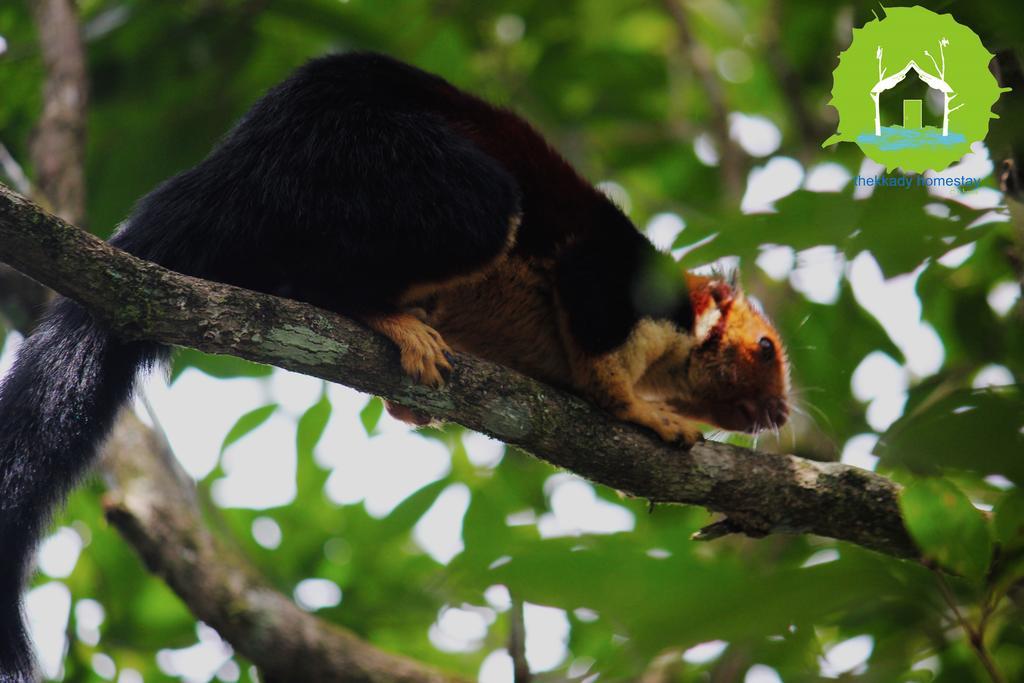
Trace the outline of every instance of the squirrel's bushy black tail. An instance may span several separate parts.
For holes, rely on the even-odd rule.
[[[150,343],[120,343],[83,308],[68,299],[57,300],[36,332],[23,343],[12,370],[0,384],[0,683],[29,683],[35,680],[33,660],[21,614],[21,595],[39,537],[45,529],[52,511],[92,461],[101,441],[105,438],[118,411],[130,395],[137,370],[160,355],[160,347]]]

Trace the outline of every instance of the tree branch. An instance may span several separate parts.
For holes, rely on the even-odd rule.
[[[200,618],[258,666],[268,680],[333,682],[450,683],[459,680],[406,658],[380,651],[344,628],[328,623],[300,609],[288,598],[267,584],[242,555],[210,533],[202,521],[192,482],[157,435],[144,427],[130,411],[124,411],[105,450],[104,469],[112,490],[103,499],[107,518],[140,553],[149,570],[163,578]]]
[[[631,425],[608,419],[608,415],[579,398],[487,362],[461,353],[449,383],[439,391],[416,385],[400,371],[394,346],[346,318],[297,302],[184,276],[132,257],[38,209],[26,199],[0,185],[0,259],[88,307],[125,339],[148,339],[266,363],[340,383],[461,424],[523,449],[546,461],[594,481],[653,502],[697,504],[729,516],[730,530],[760,537],[769,533],[812,533],[844,540],[896,556],[916,557],[918,553],[900,518],[897,484],[871,472],[836,463],[819,463],[791,456],[769,454],[714,442],[699,443],[687,453],[664,443]]]
[[[795,69],[784,51],[781,41],[781,32],[785,22],[783,0],[770,0],[764,38],[764,51],[767,65],[774,77],[789,111],[790,119],[800,140],[805,161],[812,159],[820,149],[820,140],[825,137],[825,126],[805,102],[803,80],[801,74]]]
[[[104,449],[99,468],[109,489],[103,504],[107,519],[138,552],[151,572],[163,579],[198,618],[203,620],[257,666],[270,681],[309,680],[343,683],[361,682],[456,683],[461,680],[435,671],[419,663],[374,649],[347,630],[299,610],[290,599],[271,588],[233,546],[215,537],[204,523],[194,483],[178,463],[161,433],[146,426],[129,410],[123,410]],[[12,324],[24,335],[30,334],[52,292],[5,264],[0,264],[0,313],[11,314]]]
[[[1000,187],[1005,195],[1014,229],[1013,241],[1006,251],[1006,255],[1020,285],[1024,288],[1024,141],[1019,135],[1010,137],[1003,149],[993,148],[993,156],[998,154],[1003,157],[998,173]],[[1009,87],[1019,94],[1024,88],[1024,58],[1013,49],[1005,49],[999,52],[992,64],[999,84],[1004,87]],[[1005,97],[1000,113],[1002,118],[1012,121],[1019,119],[1020,106],[1010,110],[1009,103],[1014,100]],[[1017,320],[1024,321],[1024,296],[1017,303],[1013,314]]]
[[[731,199],[738,199],[742,194],[744,187],[744,151],[731,139],[728,117],[729,113],[725,93],[720,81],[715,74],[711,56],[708,51],[694,36],[688,12],[682,0],[663,0],[666,8],[676,26],[679,45],[687,58],[710,108],[710,124],[714,140],[718,149],[721,177],[726,190]]]
[[[36,192],[21,166],[2,142],[0,142],[0,169],[4,173],[14,186],[17,191],[27,196],[33,196]]]
[[[32,0],[31,6],[39,34],[39,41],[46,72],[43,94],[43,108],[31,146],[31,155],[36,168],[36,181],[40,192],[53,206],[56,213],[68,221],[79,224],[84,222],[85,204],[84,160],[88,87],[84,51],[75,4],[72,0]]]
[[[513,595],[509,612],[509,624],[508,651],[513,663],[513,683],[530,683],[532,679],[531,671],[526,657],[525,644],[526,634],[524,608],[524,601]]]

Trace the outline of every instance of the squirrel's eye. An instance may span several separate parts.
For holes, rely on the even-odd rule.
[[[763,360],[767,361],[774,360],[776,351],[772,340],[766,337],[761,337],[758,343],[760,355]]]

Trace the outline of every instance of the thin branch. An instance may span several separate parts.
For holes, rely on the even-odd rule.
[[[509,613],[509,626],[508,651],[513,663],[514,683],[530,683],[532,676],[529,665],[526,659],[525,644],[526,637],[523,601],[513,595],[512,603]]]
[[[615,421],[582,399],[469,355],[460,354],[448,385],[438,390],[418,386],[401,372],[393,345],[346,318],[297,302],[180,275],[123,253],[89,234],[44,213],[22,196],[0,186],[0,259],[85,305],[126,340],[147,339],[266,363],[340,383],[465,426],[521,448],[550,463],[629,494],[656,502],[696,504],[725,514],[736,531],[759,537],[771,533],[813,533],[845,540],[900,557],[919,555],[903,524],[898,505],[899,485],[871,472],[837,463],[820,463],[786,455],[775,455],[715,442],[702,442],[687,452],[664,443],[632,425]]]
[[[1019,137],[1009,136],[1009,141],[998,147],[993,147],[993,157],[999,156],[1003,159],[999,165],[998,177],[1001,189],[1005,194],[1013,228],[1013,241],[1006,251],[1007,258],[1019,284],[1024,288],[1024,171],[1024,148]],[[1024,91],[1024,60],[1012,49],[1005,49],[998,52],[991,65],[1001,87],[1009,88],[1018,93]],[[1003,119],[1013,121],[1019,118],[1009,104],[1010,98],[1005,98],[998,110]],[[1016,320],[1024,322],[1024,297],[1019,297],[1013,315]]]
[[[38,31],[40,47],[46,71],[43,95],[43,108],[31,146],[31,154],[35,169],[36,181],[40,191],[52,204],[56,213],[66,220],[80,225],[84,223],[85,206],[84,158],[88,86],[84,52],[75,2],[71,0],[32,0],[31,5]]]
[[[986,646],[984,640],[985,633],[982,627],[974,627],[959,608],[957,601],[941,570],[933,568],[932,571],[936,578],[941,594],[967,637],[968,642],[991,679],[992,683],[1005,683],[1005,679],[1000,672]]]
[[[207,623],[272,680],[353,683],[453,683],[459,679],[406,658],[376,649],[349,631],[303,611],[267,583],[238,551],[209,532],[202,519],[194,487],[160,438],[125,410],[106,448],[102,465],[111,490],[103,499],[106,517],[141,555],[149,570],[166,581],[198,618]]]
[[[824,136],[824,125],[806,104],[804,94],[804,84],[800,73],[795,69],[783,50],[781,39],[781,28],[784,24],[782,0],[772,0],[765,30],[764,45],[766,61],[784,97],[790,116],[800,140],[805,157],[809,158],[819,150],[821,140]],[[885,76],[879,58],[880,79]]]
[[[0,168],[18,191],[27,196],[34,196],[36,192],[21,166],[2,142],[0,142]]]
[[[731,138],[729,127],[729,111],[724,90],[714,71],[711,57],[707,50],[696,38],[692,30],[689,16],[683,0],[664,0],[665,6],[676,26],[680,47],[686,55],[711,109],[710,125],[720,158],[719,162],[723,184],[731,198],[736,199],[743,193],[744,156],[742,150]]]

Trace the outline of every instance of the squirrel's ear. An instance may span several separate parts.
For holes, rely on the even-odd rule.
[[[723,314],[721,309],[718,305],[712,306],[710,305],[697,315],[694,323],[693,334],[698,345],[701,345],[708,341],[714,331],[719,328],[719,324],[723,319]]]
[[[727,281],[730,287],[738,294],[742,294],[742,285],[740,279],[740,271],[738,267],[735,267],[730,269],[727,275]]]
[[[722,279],[709,279],[704,282],[704,292],[703,301],[707,302],[705,306],[697,311],[694,324],[693,332],[698,344],[709,343],[712,337],[720,338],[723,326],[730,312],[735,298],[735,294],[731,286]]]
[[[710,293],[716,304],[719,309],[726,307],[733,302],[736,294],[733,287],[730,283],[723,281],[714,281],[710,287]]]

